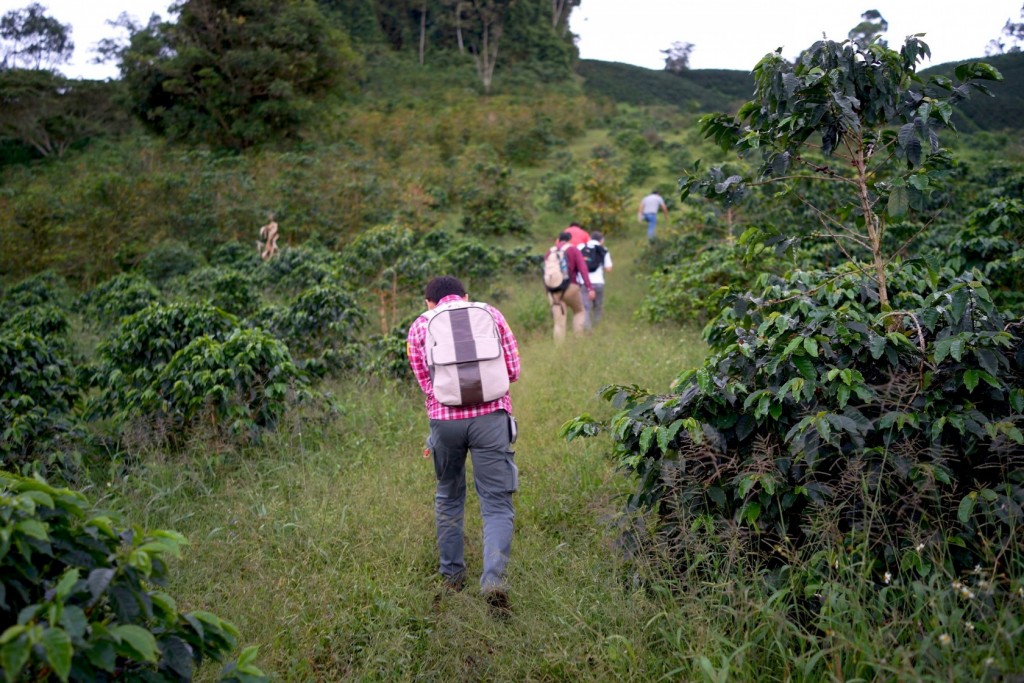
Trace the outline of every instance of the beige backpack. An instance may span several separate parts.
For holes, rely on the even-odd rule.
[[[458,301],[443,304],[426,313],[428,318],[425,349],[427,363],[432,379],[434,398],[443,405],[458,407],[482,404],[503,397],[509,390],[509,380],[498,328],[494,318],[483,303]]]

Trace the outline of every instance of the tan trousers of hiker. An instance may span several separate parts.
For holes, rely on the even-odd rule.
[[[573,333],[577,336],[583,335],[586,321],[586,316],[580,286],[574,282],[562,293],[548,293],[554,324],[554,338],[556,342],[564,341],[566,334],[567,309],[571,309],[573,314],[572,319]]]

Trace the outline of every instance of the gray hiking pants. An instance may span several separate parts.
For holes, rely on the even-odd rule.
[[[437,483],[435,506],[437,541],[440,558],[440,573],[447,578],[455,578],[465,573],[463,524],[466,495],[466,451],[471,452],[475,489],[478,495],[483,525],[483,573],[479,582],[483,591],[504,587],[505,572],[511,550],[514,515],[512,494],[518,487],[518,474],[510,444],[509,415],[502,410],[477,417],[455,420],[430,420],[429,445],[432,451]]]

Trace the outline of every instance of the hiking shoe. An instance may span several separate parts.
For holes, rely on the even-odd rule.
[[[442,585],[446,592],[457,593],[461,592],[465,585],[465,574],[459,574],[454,576],[444,576]]]
[[[485,593],[485,599],[488,605],[489,611],[494,618],[504,621],[506,621],[512,617],[512,610],[508,594],[505,590],[500,588],[489,590]]]

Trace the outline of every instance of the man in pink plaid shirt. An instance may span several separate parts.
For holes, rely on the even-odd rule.
[[[461,591],[465,578],[463,519],[466,496],[466,456],[471,452],[474,474],[474,486],[479,499],[483,526],[483,569],[480,585],[489,605],[499,617],[510,614],[505,573],[511,550],[514,515],[512,495],[518,488],[518,472],[511,447],[514,429],[510,396],[506,393],[498,399],[481,404],[455,407],[440,404],[435,397],[425,348],[428,318],[422,314],[412,324],[407,335],[407,352],[411,368],[424,394],[430,429],[427,445],[433,458],[436,478],[435,515],[441,574],[447,588]],[[434,277],[426,286],[424,296],[429,311],[449,302],[469,301],[465,289],[457,277]],[[486,305],[497,326],[510,383],[519,379],[520,361],[516,340],[500,310]]]

